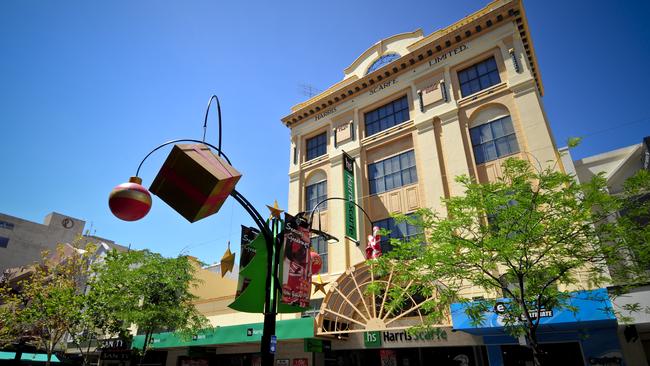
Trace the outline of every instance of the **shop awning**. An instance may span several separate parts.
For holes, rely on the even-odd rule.
[[[47,354],[23,353],[21,356],[21,360],[25,361],[42,362],[47,362]],[[16,357],[14,352],[0,352],[0,360],[12,360]],[[61,361],[53,354],[51,358],[50,362],[54,363],[58,363]]]
[[[611,326],[616,324],[616,318],[613,313],[611,303],[606,289],[598,289],[594,290],[573,292],[568,300],[566,305],[578,309],[575,313],[566,307],[558,309],[540,309],[540,330],[549,329],[557,330],[568,329],[573,329],[578,326],[583,328]],[[467,332],[471,334],[482,335],[498,334],[503,332],[504,322],[498,307],[484,313],[483,322],[475,325],[465,312],[467,305],[463,303],[453,303],[451,307],[453,329]],[[501,299],[496,302],[507,308],[509,299]],[[531,316],[536,316],[537,310],[531,310]]]
[[[231,326],[218,327],[204,330],[190,340],[183,340],[180,335],[172,332],[154,334],[151,346],[155,349],[183,347],[256,342],[260,342],[263,330],[263,323],[253,323]],[[314,318],[302,318],[277,321],[275,334],[278,340],[284,340],[310,338],[314,336]],[[144,340],[144,335],[137,335],[133,341],[133,348],[142,348]]]

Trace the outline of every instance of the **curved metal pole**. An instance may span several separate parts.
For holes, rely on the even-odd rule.
[[[216,95],[212,95],[209,100],[206,110],[204,121],[204,126],[203,141],[205,141],[206,134],[207,130],[207,124],[208,116],[212,100],[216,100],[217,104],[218,120],[218,146],[217,150],[219,151],[220,156],[222,155],[221,151],[222,141],[222,121],[220,103],[218,98]]]
[[[276,324],[277,302],[278,289],[274,283],[280,283],[277,279],[279,266],[278,265],[278,253],[279,241],[274,238],[272,232],[261,215],[244,196],[235,190],[230,194],[249,214],[258,225],[266,241],[267,249],[266,289],[265,294],[263,332],[261,342],[262,366],[273,366],[274,360],[274,355],[270,349],[271,336],[275,334]]]
[[[175,140],[168,141],[158,146],[148,153],[142,160],[138,166],[135,176],[139,176],[139,172],[145,160],[156,151],[163,147],[173,143],[182,142],[192,142],[201,143],[210,147],[218,151],[220,156],[223,156],[226,161],[231,165],[232,165],[229,159],[221,150],[221,149],[209,143],[203,141],[192,139],[177,139]]]
[[[230,195],[248,212],[251,217],[255,222],[267,240],[267,243],[272,243],[272,234],[267,226],[265,221],[261,215],[243,195],[236,190],[233,189]]]
[[[311,223],[313,219],[314,214],[316,210],[321,204],[330,200],[342,200],[346,202],[354,204],[357,207],[362,211],[372,226],[373,223],[368,214],[362,207],[355,202],[351,200],[346,199],[342,197],[331,197],[323,200],[317,203],[311,211],[309,218],[309,222]]]

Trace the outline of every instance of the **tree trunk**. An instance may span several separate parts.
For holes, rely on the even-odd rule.
[[[16,364],[20,364],[22,356],[22,350],[20,347],[18,350],[17,348],[15,355],[14,360]]]
[[[535,330],[529,329],[527,337],[529,345],[532,351],[533,357],[533,361],[535,366],[544,366],[544,351],[540,350],[539,345],[537,341],[536,334]]]
[[[141,354],[139,365],[142,365],[142,361],[143,362],[145,357],[148,344],[149,341],[152,333],[150,330],[147,330],[145,334],[145,337],[142,352],[142,356]]]

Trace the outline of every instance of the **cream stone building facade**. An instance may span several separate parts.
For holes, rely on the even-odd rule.
[[[537,162],[555,161],[563,169],[542,103],[544,89],[527,21],[521,0],[498,0],[447,27],[426,36],[421,30],[391,36],[374,44],[343,70],[343,79],[320,94],[295,106],[281,121],[290,129],[290,144],[288,213],[315,212],[313,226],[335,237],[338,242],[314,235],[311,245],[323,258],[322,272],[312,278],[323,290],[312,289],[311,309],[300,314],[281,314],[278,318],[278,365],[356,365],[385,364],[409,366],[431,364],[490,365],[518,364],[517,341],[504,335],[502,327],[474,332],[456,331],[451,319],[440,327],[447,331],[443,339],[427,333],[409,335],[405,329],[422,323],[421,300],[412,298],[409,310],[396,315],[386,311],[381,300],[368,295],[367,285],[386,278],[374,278],[366,263],[366,240],[374,225],[390,229],[392,237],[408,237],[417,233],[417,228],[391,220],[392,213],[408,214],[426,206],[442,212],[441,198],[464,194],[454,178],[465,173],[482,183],[498,178],[503,159],[515,156]],[[208,361],[212,364],[257,365],[262,315],[239,313],[226,307],[234,298],[236,279],[201,269],[203,284],[197,290],[199,310],[208,317],[215,330],[203,339],[180,341],[171,334],[155,335],[154,349],[167,350],[167,363]],[[618,345],[599,341],[617,330],[615,324],[599,322],[588,342],[570,325],[558,335],[547,335],[542,342],[554,342],[556,352],[586,363],[602,354],[605,345],[618,353]],[[363,210],[347,205],[344,200],[327,198],[353,199]],[[470,290],[469,297],[487,295],[478,290]],[[389,241],[381,242],[382,250],[390,250]]]
[[[335,244],[314,236],[312,245],[326,261],[323,271],[313,281],[327,283],[325,294],[315,293],[311,300],[317,311],[315,336],[340,338],[332,344],[333,354],[328,357],[340,363],[358,365],[387,360],[394,364],[423,364],[430,360],[450,359],[467,364],[510,365],[525,358],[515,339],[508,337],[499,326],[457,332],[456,319],[438,325],[449,335],[444,340],[409,336],[403,330],[421,323],[423,315],[418,308],[423,299],[410,298],[405,310],[396,315],[384,309],[385,298],[370,296],[366,290],[369,284],[379,280],[392,287],[390,278],[374,278],[365,261],[367,238],[374,226],[390,229],[392,238],[407,238],[417,233],[417,228],[392,220],[393,213],[409,214],[424,206],[444,213],[440,199],[464,193],[454,177],[465,174],[481,182],[492,181],[500,176],[503,160],[509,157],[528,159],[534,164],[553,164],[557,169],[564,170],[543,105],[544,87],[523,5],[520,0],[497,0],[478,11],[445,28],[428,35],[419,30],[386,38],[371,46],[344,70],[343,79],[318,95],[293,107],[282,121],[290,130],[289,194],[288,212],[316,212],[313,225],[339,239]],[[583,342],[577,333],[578,325],[570,321],[563,336],[550,332],[543,337],[555,354],[566,357],[567,364],[601,361],[605,357],[622,357],[616,334],[616,320],[608,318],[601,323],[581,323],[580,327],[596,327],[590,330],[593,342]],[[334,197],[353,199],[363,210],[350,209],[343,200],[322,201]],[[467,297],[494,296],[477,289],[468,289]],[[381,240],[382,251],[391,250],[389,240]],[[585,315],[601,318],[585,306]]]
[[[500,174],[500,165],[504,158],[514,156],[543,162],[559,158],[542,103],[543,87],[528,25],[521,1],[494,1],[479,11],[446,28],[425,36],[421,30],[396,35],[380,41],[368,49],[344,70],[344,79],[313,98],[293,107],[291,113],[281,120],[291,130],[291,152],[288,212],[312,210],[314,201],[328,197],[344,197],[343,152],[354,159],[354,185],[356,201],[369,214],[369,221],[358,211],[356,241],[346,237],[344,202],[332,201],[318,208],[322,229],[339,238],[340,242],[318,250],[327,254],[327,272],[321,275],[324,281],[333,281],[350,267],[364,260],[365,239],[371,230],[371,222],[382,227],[391,226],[390,214],[413,212],[422,206],[442,211],[441,198],[464,193],[454,177],[465,174],[483,182],[491,180]],[[402,234],[409,235],[411,228],[401,227]]]

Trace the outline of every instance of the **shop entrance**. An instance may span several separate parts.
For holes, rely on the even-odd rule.
[[[566,343],[558,343],[542,344],[541,348],[545,355],[544,363],[551,365],[582,366],[585,364],[580,346],[578,342],[568,342]],[[529,348],[517,345],[503,345],[501,348],[503,359],[503,366],[533,366],[532,352]]]
[[[443,366],[479,366],[484,365],[481,359],[486,359],[485,354],[485,347],[428,347],[425,348],[370,349],[360,350],[342,350],[329,352],[325,354],[325,366],[371,366],[375,365],[388,366],[426,366],[430,365]]]

